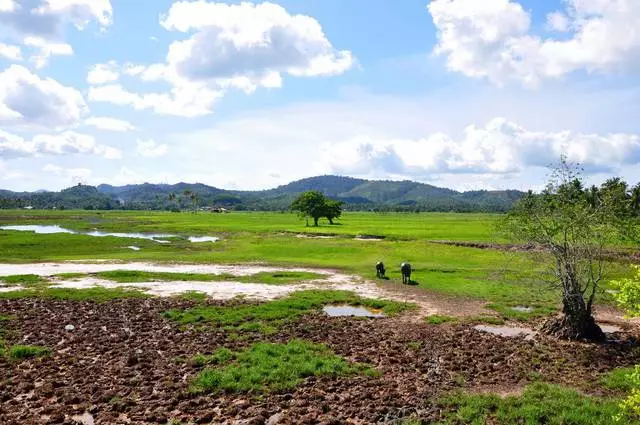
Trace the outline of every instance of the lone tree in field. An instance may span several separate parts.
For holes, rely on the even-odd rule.
[[[518,242],[542,247],[553,257],[553,265],[549,281],[562,289],[563,314],[548,320],[543,327],[544,332],[568,339],[602,340],[606,337],[593,318],[593,307],[597,292],[605,272],[605,246],[617,236],[622,223],[628,223],[631,196],[625,196],[618,181],[609,181],[600,188],[584,189],[579,168],[567,162],[566,158],[562,157],[559,165],[553,172],[546,188],[541,194],[529,193],[515,205],[502,224],[506,233]]]
[[[290,208],[294,211],[297,211],[301,216],[313,218],[315,226],[318,226],[318,220],[323,217],[327,218],[331,224],[333,224],[333,220],[341,216],[343,203],[340,201],[334,201],[329,199],[322,193],[318,191],[308,191],[303,193],[297,198],[295,199]]]

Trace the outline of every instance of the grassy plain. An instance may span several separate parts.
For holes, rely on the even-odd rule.
[[[149,240],[111,237],[94,237],[78,234],[42,234],[0,230],[0,261],[6,263],[103,259],[138,261],[209,263],[234,263],[259,262],[282,266],[300,266],[333,268],[371,278],[375,277],[374,265],[378,261],[385,261],[391,284],[400,282],[399,263],[409,260],[414,270],[412,278],[421,289],[445,294],[481,299],[491,302],[493,308],[511,318],[528,317],[532,315],[514,313],[511,307],[521,305],[534,307],[534,315],[545,315],[558,304],[557,294],[540,282],[541,265],[528,254],[439,244],[433,241],[503,242],[496,228],[500,216],[490,214],[400,213],[345,213],[339,225],[322,224],[318,227],[305,227],[305,222],[292,213],[241,212],[229,214],[117,211],[95,212],[71,211],[10,211],[0,211],[0,225],[23,224],[56,224],[78,231],[98,229],[102,231],[168,233],[180,236],[165,244]],[[221,241],[213,243],[190,243],[187,236],[221,236]],[[627,266],[614,264],[612,277],[626,276],[630,271]],[[376,235],[384,240],[356,240],[356,235]],[[297,237],[303,233],[310,237],[314,234],[335,235],[331,238]],[[129,249],[130,244],[140,247],[139,252]]]

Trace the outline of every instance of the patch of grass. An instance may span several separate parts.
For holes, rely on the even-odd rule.
[[[17,360],[46,356],[50,354],[50,350],[48,348],[39,346],[33,346],[15,345],[6,350],[8,357],[12,359]]]
[[[437,315],[431,315],[425,318],[426,322],[430,324],[437,325],[445,323],[456,322],[459,320],[455,317],[443,315],[439,315],[435,314]]]
[[[349,291],[332,291],[310,290],[296,292],[285,298],[258,304],[243,304],[223,307],[211,306],[198,306],[185,310],[171,310],[164,313],[165,317],[182,324],[201,323],[209,323],[224,327],[229,330],[234,329],[249,331],[272,331],[280,324],[287,320],[295,319],[313,310],[318,309],[327,304],[343,304],[360,305],[374,309],[381,310],[389,317],[417,307],[413,304],[408,304],[391,301],[362,298]]]
[[[309,272],[283,271],[279,271],[275,272],[263,272],[248,276],[238,278],[239,281],[277,285],[280,284],[286,284],[321,279],[325,277],[325,275],[317,273]]]
[[[632,376],[635,370],[635,367],[628,367],[624,368],[618,368],[604,374],[600,378],[600,382],[605,388],[621,392],[628,393],[634,389],[636,384],[635,380]]]
[[[55,300],[74,301],[86,301],[105,302],[110,300],[126,298],[143,298],[149,296],[140,291],[124,288],[108,288],[96,287],[80,289],[64,288],[56,288],[47,287],[36,289],[27,289],[0,293],[0,299],[46,298]]]
[[[486,315],[478,315],[474,316],[470,316],[464,319],[466,323],[475,324],[500,325],[506,324],[503,318]]]
[[[247,276],[237,276],[230,274],[219,274],[221,275],[198,273],[149,272],[144,271],[126,270],[117,270],[113,271],[100,272],[93,274],[96,277],[121,283],[135,283],[157,281],[200,281],[204,282],[213,281],[230,281],[256,283],[271,284],[283,284],[320,279],[324,277],[322,274],[309,272],[282,271],[272,272],[263,272]]]
[[[204,355],[200,353],[193,357],[191,361],[194,366],[215,365],[226,363],[230,361],[234,358],[234,353],[230,350],[226,348],[219,348],[214,354],[210,355]]]
[[[294,340],[284,344],[258,343],[253,345],[244,351],[234,352],[224,349],[218,350],[212,357],[223,363],[229,363],[216,368],[208,368],[199,373],[192,385],[192,391],[197,392],[218,392],[223,391],[232,393],[249,392],[263,392],[289,390],[293,388],[305,378],[312,376],[338,376],[359,373],[373,373],[368,366],[350,363],[335,354],[325,346],[299,340]]]
[[[605,399],[583,395],[574,390],[543,383],[534,383],[527,387],[521,396],[511,396],[504,398],[494,394],[485,395],[457,394],[444,398],[441,403],[450,411],[445,413],[445,418],[441,425],[481,425],[488,424],[513,425],[612,425],[614,415],[619,414],[619,408],[615,400]]]
[[[559,310],[555,307],[542,304],[522,306],[531,308],[531,311],[519,311],[513,308],[516,307],[521,306],[521,304],[515,303],[490,303],[487,307],[500,313],[504,319],[520,321],[527,321],[534,318],[549,316]]]
[[[94,273],[93,275],[101,279],[109,280],[120,283],[135,283],[157,281],[211,281],[216,280],[216,276],[211,274],[191,273],[154,272],[139,271],[133,270],[115,270],[113,271],[109,271]]]
[[[24,275],[15,275],[0,277],[0,281],[1,281],[8,285],[17,285],[26,286],[33,285],[41,283],[46,282],[46,279],[43,279],[41,276],[33,274],[26,274]]]
[[[180,295],[181,297],[182,298],[189,301],[193,301],[201,303],[205,301],[207,301],[206,300],[208,296],[206,293],[198,291],[188,291]]]

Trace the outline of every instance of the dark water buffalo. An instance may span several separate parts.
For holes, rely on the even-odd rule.
[[[376,265],[376,272],[377,278],[384,278],[386,273],[385,267],[383,263],[384,262],[378,262]]]
[[[402,283],[405,284],[410,284],[411,282],[411,278],[410,280],[411,274],[411,265],[408,263],[402,263],[401,265]]]

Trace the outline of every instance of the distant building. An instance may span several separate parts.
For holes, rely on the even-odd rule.
[[[27,206],[23,208],[26,210],[32,210],[35,208],[32,206]]]

